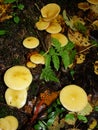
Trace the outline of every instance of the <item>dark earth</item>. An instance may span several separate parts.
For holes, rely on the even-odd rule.
[[[45,5],[53,2],[59,4],[61,8],[61,12],[62,14],[62,10],[66,9],[71,15],[76,14],[78,13],[77,4],[79,2],[84,0],[72,0],[74,1],[68,0],[19,0],[20,3],[24,5],[24,9],[22,11],[17,9],[12,11],[16,12],[20,19],[20,21],[17,25],[13,20],[14,19],[4,20],[6,21],[0,23],[0,29],[4,29],[8,32],[4,35],[0,36],[0,117],[3,117],[10,114],[16,116],[19,121],[19,126],[18,130],[34,130],[33,126],[29,125],[25,125],[29,122],[29,117],[32,115],[30,115],[24,111],[24,108],[18,110],[18,109],[11,107],[10,107],[6,104],[4,96],[6,88],[7,88],[3,80],[3,76],[6,70],[12,66],[17,65],[25,65],[27,60],[27,55],[31,50],[28,49],[24,47],[22,43],[23,39],[29,36],[35,36],[40,40],[40,44],[38,48],[37,47],[37,51],[40,51],[42,49],[45,51],[47,47],[45,45],[45,38],[47,34],[45,31],[38,31],[36,27],[35,26],[36,21],[38,21],[40,14],[40,9]],[[74,74],[74,79],[70,73],[70,70],[65,71],[61,68],[58,73],[58,74],[60,81],[60,85],[59,83],[51,82],[46,82],[43,85],[43,81],[40,81],[39,76],[41,72],[42,66],[40,65],[36,68],[35,69],[31,69],[32,74],[33,72],[34,79],[33,83],[30,85],[33,86],[33,90],[32,86],[28,92],[28,101],[32,99],[35,95],[36,96],[47,87],[51,90],[57,91],[61,89],[64,86],[70,84],[76,84],[80,86],[85,90],[88,95],[91,94],[92,96],[92,103],[97,102],[97,107],[98,105],[98,75],[95,74],[93,66],[95,61],[98,60],[98,48],[96,47],[92,47],[89,51],[86,56],[86,60],[81,64],[75,66],[74,69],[75,73]],[[87,130],[89,124],[92,118],[94,118],[98,121],[98,111],[93,111],[89,116],[88,118],[89,120],[88,124],[87,124],[80,122],[78,129],[83,130]],[[92,34],[97,41],[98,35],[97,31],[96,34],[92,32]],[[69,125],[68,128],[61,128],[65,130],[66,130],[71,127]],[[93,129],[98,130],[98,128]]]

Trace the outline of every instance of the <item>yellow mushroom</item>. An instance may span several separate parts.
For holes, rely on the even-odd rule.
[[[38,30],[44,30],[49,26],[50,22],[46,21],[44,21],[41,17],[40,20],[34,25],[36,26]]]
[[[49,26],[48,27],[47,29],[46,27],[46,32],[53,34],[61,32],[62,28],[60,24],[56,22],[51,22]]]
[[[83,63],[85,59],[85,55],[83,54],[78,54],[80,55],[76,55],[76,63],[79,64]]]
[[[61,47],[62,47],[68,44],[68,40],[66,36],[64,34],[60,33],[55,33],[57,34],[51,34],[51,38],[55,38],[61,43]]]
[[[46,5],[42,8],[41,9],[41,14],[44,19],[44,21],[51,21],[51,20],[56,18],[60,12],[60,6],[58,4],[54,3],[51,3]]]
[[[16,90],[20,90],[28,88],[32,81],[33,77],[30,71],[27,67],[18,65],[14,66],[10,68],[5,72],[4,77],[4,81],[7,86],[12,89]]]
[[[88,102],[87,95],[85,91],[80,87],[76,85],[69,85],[67,86],[66,86],[61,90],[60,95],[60,100],[62,104],[67,110],[75,112],[78,112],[84,109]]]
[[[27,90],[26,89],[22,90],[15,90],[8,88],[5,93],[5,97],[6,103],[10,106],[16,107],[17,108],[21,108],[25,105],[27,98]]]
[[[0,130],[10,130],[10,125],[8,121],[6,120],[4,119],[6,118],[0,118]]]
[[[34,53],[36,54],[32,54],[30,57],[30,61],[34,63],[35,64],[45,64],[45,60],[44,56],[38,53]]]
[[[29,60],[26,64],[27,67],[30,68],[35,68],[37,65],[34,63],[30,61]]]
[[[31,49],[36,48],[39,44],[39,40],[35,37],[31,36],[26,38],[23,40],[23,46],[29,49]]]
[[[4,119],[8,121],[10,125],[10,129],[8,130],[17,130],[19,123],[16,117],[11,115],[7,116],[4,118]]]

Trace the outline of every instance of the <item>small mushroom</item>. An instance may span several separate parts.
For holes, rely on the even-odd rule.
[[[29,68],[35,68],[37,65],[34,63],[30,61],[27,61],[26,66]]]
[[[60,100],[62,104],[67,110],[75,112],[78,112],[84,109],[88,102],[87,95],[85,91],[80,87],[76,85],[68,85],[64,87],[60,92]]]
[[[26,38],[23,40],[23,46],[29,49],[31,49],[36,48],[39,44],[39,40],[35,37],[31,36]]]
[[[58,4],[54,3],[51,3],[46,5],[42,8],[41,9],[41,14],[44,19],[44,21],[51,21],[51,20],[56,18],[60,12],[60,6]]]
[[[90,7],[89,3],[87,2],[82,2],[78,3],[78,8],[84,11],[88,10]]]
[[[15,65],[17,66],[14,66],[10,68],[5,72],[4,77],[4,81],[7,86],[12,89],[16,90],[20,90],[28,88],[32,81],[33,77],[30,71],[27,67],[23,66]]]
[[[61,43],[61,47],[62,47],[68,44],[68,40],[66,36],[64,34],[60,33],[55,33],[57,34],[51,34],[51,38],[55,38]]]
[[[38,30],[44,30],[49,26],[50,22],[44,21],[41,17],[40,20],[34,25],[36,26]]]
[[[87,0],[87,2],[91,3],[89,4],[93,4],[97,5],[98,4],[98,0]]]
[[[34,63],[35,64],[45,64],[45,60],[44,56],[38,53],[34,53],[36,54],[32,54],[30,57],[30,61]]]
[[[94,20],[96,21],[93,21],[92,25],[94,29],[94,30],[98,30],[98,20]]]
[[[27,90],[26,89],[22,90],[15,90],[8,88],[5,93],[5,97],[6,103],[10,106],[16,107],[17,108],[21,108],[25,105],[27,98]]]
[[[47,32],[52,34],[61,32],[62,28],[60,24],[56,22],[54,22],[50,23],[51,24],[47,27],[49,28],[46,28],[46,30]]]

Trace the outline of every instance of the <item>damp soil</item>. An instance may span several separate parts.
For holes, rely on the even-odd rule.
[[[49,3],[54,2],[60,5],[61,9],[62,10],[67,9],[69,13],[73,14],[77,13],[77,7],[76,9],[77,3],[78,2],[80,2],[76,0],[70,1],[72,0],[40,0],[20,0],[20,4],[21,3],[26,7],[21,11],[17,10],[18,15],[21,21],[17,24],[13,22],[13,19],[7,20],[1,23],[0,24],[0,28],[8,31],[6,35],[2,36],[0,36],[0,117],[3,117],[7,115],[12,114],[16,116],[18,118],[19,122],[19,128],[17,129],[21,130],[26,129],[33,130],[33,127],[28,128],[24,128],[26,121],[27,123],[28,117],[29,115],[25,113],[22,109],[19,110],[15,108],[7,106],[4,96],[6,88],[7,88],[5,84],[4,83],[3,76],[6,70],[11,67],[15,65],[25,65],[27,60],[26,57],[29,52],[32,51],[24,47],[22,43],[23,39],[29,36],[33,36],[37,37],[40,41],[40,45],[38,46],[36,50],[40,52],[40,50],[46,50],[45,42],[45,38],[47,34],[45,31],[38,31],[35,26],[36,21],[38,21],[40,14],[40,9],[45,5]],[[85,90],[87,94],[91,94],[93,97],[93,101],[97,99],[98,101],[98,76],[94,72],[94,68],[93,66],[95,61],[98,60],[98,48],[96,47],[92,47],[89,51],[89,53],[87,53],[85,61],[81,64],[75,66],[74,71],[75,71],[74,75],[74,79],[70,73],[70,69],[66,71],[62,69],[61,68],[58,74],[60,80],[60,84],[53,82],[47,82],[43,85],[43,81],[40,81],[39,77],[41,73],[42,66],[40,65],[36,68],[35,69],[31,69],[32,74],[33,72],[34,79],[33,83],[34,89],[30,89],[28,93],[28,100],[32,99],[33,97],[38,95],[42,90],[47,88],[52,89],[55,91],[59,90],[66,85],[71,84],[76,84],[80,86]],[[79,129],[83,130],[87,130],[87,124],[84,123],[80,123],[79,128]],[[93,112],[90,116],[89,118],[96,118],[98,121],[98,112]]]

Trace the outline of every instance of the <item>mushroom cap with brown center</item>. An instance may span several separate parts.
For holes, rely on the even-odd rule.
[[[4,81],[7,86],[12,89],[16,90],[20,90],[28,88],[32,81],[33,77],[30,71],[27,67],[18,65],[14,66],[10,68],[5,72],[4,77]]]
[[[60,12],[60,6],[58,4],[54,3],[52,3],[45,5],[41,10],[41,14],[44,19],[44,21],[49,21],[56,18]]]
[[[84,11],[88,10],[90,7],[89,3],[87,2],[81,2],[79,3],[78,4],[78,8],[83,10]]]
[[[86,92],[80,87],[76,85],[70,85],[66,86],[61,90],[60,95],[60,100],[62,104],[66,109],[70,111],[77,112],[83,110],[86,105],[87,105],[88,101]]]
[[[68,41],[67,37],[63,34],[61,33],[57,33],[55,34],[51,34],[51,38],[55,38],[61,43],[61,47],[63,47],[63,46],[67,45]]]
[[[98,4],[98,0],[86,0],[91,4],[96,4],[97,5]]]
[[[24,48],[25,47],[29,49],[31,49],[36,48],[39,44],[39,39],[35,38],[37,37],[30,36],[30,37],[25,38],[23,41]]]

